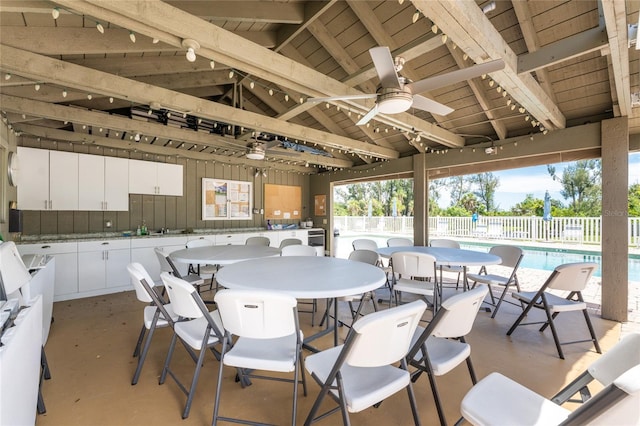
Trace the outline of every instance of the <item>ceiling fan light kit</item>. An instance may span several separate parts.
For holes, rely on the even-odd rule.
[[[253,160],[263,160],[265,157],[265,148],[263,144],[259,143],[253,143],[249,149],[246,155],[247,158]]]

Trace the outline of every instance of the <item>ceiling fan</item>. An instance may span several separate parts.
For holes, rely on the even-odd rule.
[[[308,102],[317,102],[359,99],[377,99],[374,107],[370,110],[358,121],[357,125],[367,124],[377,113],[388,114],[394,114],[406,111],[411,107],[440,115],[447,115],[455,110],[445,105],[420,95],[419,93],[439,88],[503,69],[505,65],[503,59],[495,60],[470,67],[412,82],[404,77],[398,75],[404,64],[405,60],[401,57],[392,58],[389,47],[381,46],[369,50],[374,65],[380,81],[380,86],[375,94],[352,95],[317,98],[309,98]]]
[[[281,156],[300,156],[300,153],[294,150],[278,149],[273,149],[280,146],[286,141],[280,140],[276,135],[275,137],[271,135],[258,132],[254,132],[254,137],[250,144],[247,147],[246,158],[254,160],[263,160],[268,153]]]

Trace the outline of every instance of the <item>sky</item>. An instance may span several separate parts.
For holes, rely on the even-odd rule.
[[[566,204],[566,200],[560,195],[561,186],[559,182],[554,181],[550,176],[547,170],[547,165],[539,166],[493,172],[495,176],[499,177],[500,184],[496,191],[495,201],[497,207],[501,210],[507,210],[525,198],[527,194],[533,194],[534,198],[543,199],[547,189],[552,199],[556,199],[561,201]],[[636,183],[640,183],[640,153],[634,153],[629,155],[629,185]],[[441,191],[441,198],[438,203],[442,207],[446,207],[450,205],[450,200],[446,191]],[[569,163],[559,163],[554,165],[556,166],[556,175],[561,176],[564,169]]]

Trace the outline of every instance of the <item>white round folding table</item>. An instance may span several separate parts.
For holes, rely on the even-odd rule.
[[[246,260],[260,258],[280,256],[280,249],[275,247],[251,245],[219,245],[217,246],[209,246],[197,247],[179,250],[173,252],[168,256],[175,262],[194,264],[227,265]]]

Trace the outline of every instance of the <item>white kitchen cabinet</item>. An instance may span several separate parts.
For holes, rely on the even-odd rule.
[[[128,159],[79,154],[79,210],[122,211],[128,211]]]
[[[78,210],[78,154],[69,152],[44,150],[24,147],[18,147],[18,156],[20,165],[18,171],[18,208],[25,210]]]
[[[236,233],[231,233],[227,234],[215,234],[215,245],[240,245],[245,244],[247,237],[251,235],[248,234]]]
[[[78,289],[80,293],[89,293],[86,295],[105,294],[105,289],[122,288],[128,288],[130,285],[130,280],[126,268],[130,261],[130,240],[104,240],[102,241],[78,242],[78,276],[79,282]]]
[[[30,254],[38,254],[54,256],[56,264],[55,273],[54,301],[66,300],[76,298],[78,291],[78,243],[74,242],[66,242],[62,243],[24,244],[17,245],[18,250],[21,255]]]
[[[183,196],[183,169],[181,165],[168,164],[137,160],[129,160],[129,193],[141,194]]]

